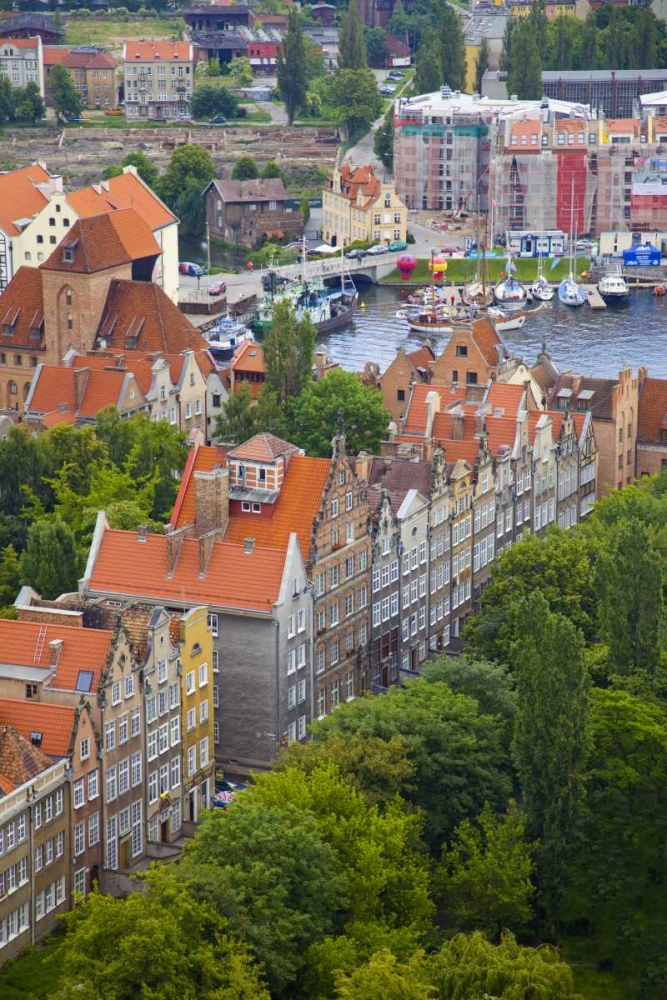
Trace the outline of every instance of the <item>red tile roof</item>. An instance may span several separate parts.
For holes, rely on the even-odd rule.
[[[415,368],[420,369],[428,370],[435,359],[435,355],[431,347],[425,345],[407,354],[408,358]]]
[[[262,373],[266,373],[266,368],[262,346],[252,341],[247,341],[237,348],[231,363],[231,368],[235,371],[241,371]]]
[[[32,733],[41,733],[42,739],[39,748],[43,754],[54,757],[67,756],[70,752],[76,712],[74,707],[47,703],[14,699],[0,699],[0,726],[10,726],[20,734],[26,741],[30,742]]]
[[[99,347],[104,340],[104,348],[115,352],[136,350],[144,354],[148,352],[165,352],[175,354],[188,349],[197,350],[206,349],[206,343],[201,335],[162,290],[153,283],[114,279],[110,283],[105,306],[97,333],[96,342]]]
[[[502,446],[513,448],[515,442],[517,431],[517,422],[515,417],[499,417],[487,416],[485,422],[488,438],[488,447],[491,454],[496,455]]]
[[[289,455],[298,452],[298,447],[267,432],[260,432],[247,441],[228,452],[228,457],[244,461],[273,462],[279,455]]]
[[[433,424],[432,437],[434,441],[459,440],[470,441],[474,440],[476,423],[473,411],[465,410],[462,414],[462,421],[458,410],[457,413],[447,412],[436,414]],[[461,435],[453,433],[454,426],[461,429]]]
[[[53,411],[69,411],[83,418],[92,419],[104,408],[109,405],[118,406],[123,402],[123,390],[127,379],[132,379],[131,374],[125,371],[97,370],[88,370],[78,406],[75,396],[75,373],[77,369],[43,365],[37,370],[28,402],[28,412],[38,414],[49,414]],[[136,398],[137,409],[141,406],[142,399]]]
[[[80,671],[89,671],[92,675],[91,685],[84,690],[96,692],[101,673],[105,669],[110,649],[112,635],[111,631],[55,625],[41,625],[37,623],[0,619],[0,656],[2,662],[31,667],[48,668],[50,664],[51,649],[49,644],[54,640],[62,640],[63,644],[55,671],[53,687],[71,691],[82,690],[80,683],[77,687]]]
[[[9,792],[34,778],[53,764],[48,757],[20,735],[15,729],[9,726],[0,727],[0,786],[5,793]]]
[[[226,463],[224,455],[220,449],[208,446],[197,446],[190,451],[181,479],[179,491],[171,517],[170,521],[177,528],[190,524],[194,524],[196,512],[195,505],[195,487],[194,472],[211,472],[218,467],[225,467]]]
[[[0,228],[11,237],[19,234],[20,230],[15,224],[18,220],[34,218],[48,202],[48,198],[36,185],[47,184],[50,176],[45,169],[37,163],[28,166],[0,175]]]
[[[340,194],[356,203],[360,194],[366,199],[365,208],[379,196],[381,188],[380,180],[374,174],[373,167],[369,165],[356,167],[351,167],[347,163],[342,165],[339,172],[340,178]]]
[[[291,459],[276,502],[271,517],[261,519],[245,513],[231,516],[224,541],[242,543],[244,538],[250,535],[256,538],[258,544],[277,549],[286,549],[291,532],[297,534],[302,557],[306,562],[310,553],[313,523],[322,503],[324,489],[331,467],[330,460],[294,455]]]
[[[639,440],[650,441],[661,441],[663,430],[667,430],[667,380],[647,377],[640,389],[638,411],[638,419],[637,436]]]
[[[423,383],[417,383],[412,387],[406,418],[404,433],[424,433],[426,428],[427,416],[426,398],[429,392],[434,391],[439,395],[441,412],[453,403],[461,403],[465,402],[466,395],[464,386],[454,390],[443,386],[435,386]]]
[[[491,323],[488,319],[482,318],[473,322],[471,333],[473,339],[476,343],[488,365],[493,366],[497,365],[499,360],[499,353],[496,346],[504,346],[504,342]]]
[[[45,67],[53,66],[62,63],[67,58],[71,51],[70,47],[48,46],[43,46],[43,63]]]
[[[485,401],[490,403],[492,411],[500,410],[504,411],[502,415],[509,416],[516,416],[519,411],[521,402],[524,392],[523,386],[505,383],[492,382],[485,397]]]
[[[193,602],[231,608],[269,612],[278,597],[285,563],[285,551],[255,546],[252,552],[244,552],[244,545],[215,542],[204,577],[200,576],[200,550],[198,538],[183,539],[173,573],[169,574],[166,535],[149,534],[142,543],[136,533],[108,529],[103,536],[88,588],[90,592],[139,597],[174,603]]]
[[[116,59],[108,52],[102,51],[91,51],[79,50],[73,49],[67,56],[64,61],[64,65],[68,68],[74,69],[78,68],[111,70],[116,68],[118,64]]]
[[[89,274],[110,269],[139,260],[161,254],[161,250],[148,226],[133,209],[122,209],[116,212],[79,219],[41,268],[69,273],[84,273]],[[65,259],[66,252],[70,253],[72,260]]]
[[[175,222],[176,218],[157,196],[138,176],[133,168],[126,168],[122,175],[72,193],[66,199],[80,217],[86,217],[128,208],[132,208],[153,231]]]
[[[22,266],[14,276],[0,298],[0,327],[12,326],[12,336],[6,336],[3,329],[2,342],[13,348],[21,346],[35,349],[44,346],[44,315],[42,281],[42,274],[39,269]]]
[[[177,60],[183,62],[191,61],[193,57],[193,47],[191,42],[160,40],[145,41],[141,40],[130,40],[125,43],[124,50],[124,60],[126,64],[135,61],[170,61]]]

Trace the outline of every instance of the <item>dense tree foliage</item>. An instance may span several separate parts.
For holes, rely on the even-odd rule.
[[[357,0],[350,0],[347,11],[341,16],[338,45],[339,54],[338,59],[338,64],[341,69],[356,70],[364,69],[367,65],[367,59],[366,44],[363,27],[359,15],[359,10]]]
[[[203,120],[218,115],[223,115],[228,118],[237,118],[245,116],[245,109],[239,108],[239,101],[235,94],[227,87],[214,84],[200,84],[194,88],[191,103],[191,111],[194,119]]]
[[[288,117],[288,124],[293,124],[295,116],[305,106],[308,81],[308,73],[304,35],[298,10],[294,7],[289,10],[286,30],[281,51],[278,56],[277,67],[277,83]]]
[[[49,82],[51,93],[51,103],[59,121],[69,118],[76,118],[82,115],[83,105],[81,97],[65,66],[57,63],[52,69],[49,75]]]

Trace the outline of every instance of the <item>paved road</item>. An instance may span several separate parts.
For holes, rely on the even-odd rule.
[[[258,102],[255,103],[259,109],[268,113],[271,117],[272,123],[282,125],[287,125],[288,121],[288,117],[284,107],[282,104],[277,104],[274,102]]]

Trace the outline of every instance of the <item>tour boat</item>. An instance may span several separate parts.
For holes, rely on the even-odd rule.
[[[609,301],[626,301],[629,296],[629,288],[619,268],[613,271],[605,273],[600,279],[598,283],[598,289],[602,297]]]
[[[449,335],[453,333],[453,329],[451,317],[446,313],[436,310],[425,310],[406,314],[405,318],[411,330],[418,332],[428,333],[436,336],[441,335]]]
[[[223,360],[229,360],[238,346],[243,343],[254,340],[253,333],[242,323],[230,317],[220,318],[213,327],[204,333],[210,353],[216,358]]]

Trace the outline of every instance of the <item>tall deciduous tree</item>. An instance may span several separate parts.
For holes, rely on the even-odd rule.
[[[13,546],[9,545],[0,552],[0,606],[4,607],[13,603],[17,596],[20,586],[20,565],[19,558]]]
[[[359,10],[357,0],[350,0],[347,11],[342,14],[340,22],[338,47],[339,51],[338,64],[341,69],[359,70],[367,67],[367,59],[366,46],[363,27],[359,15]]]
[[[653,678],[660,661],[661,631],[663,616],[663,574],[662,561],[654,546],[651,533],[645,525],[634,518],[618,524],[609,546],[600,553],[596,567],[598,585],[601,629],[609,647],[609,673],[625,676],[635,674],[648,679]]]
[[[446,5],[441,13],[439,29],[440,57],[443,83],[447,85],[453,90],[465,90],[466,70],[465,45],[461,19],[454,7]]]
[[[437,36],[433,33],[429,33],[424,37],[416,54],[414,84],[415,92],[419,94],[437,92],[443,83],[442,66],[440,55],[440,45]]]
[[[393,117],[394,111],[393,106],[390,106],[387,111],[381,123],[376,130],[374,138],[374,151],[384,166],[389,170],[393,170],[394,128],[394,121]]]
[[[203,231],[205,218],[204,209],[204,200],[201,195],[208,183],[215,177],[216,169],[211,156],[202,146],[187,145],[174,150],[165,173],[161,176],[158,192],[168,205],[183,220],[187,221],[187,228],[193,235]]]
[[[259,169],[256,161],[253,157],[245,155],[239,158],[234,165],[231,175],[232,179],[241,181],[255,179],[259,178]]]
[[[476,823],[466,820],[456,829],[452,843],[444,852],[437,876],[438,893],[441,898],[445,919],[452,920],[459,930],[483,930],[491,937],[496,937],[504,927],[518,932],[527,925],[531,917],[531,902],[535,891],[530,878],[533,870],[532,848],[525,835],[525,818],[518,810],[514,801],[510,801],[507,813],[500,818],[486,805]]]
[[[279,403],[283,404],[295,397],[312,381],[313,357],[315,342],[315,329],[309,317],[298,319],[295,310],[288,300],[279,300],[274,305],[272,328],[265,339],[263,344],[266,367],[266,388],[274,393]]]
[[[542,95],[542,63],[535,30],[530,18],[526,18],[515,30],[512,37],[511,69],[509,69],[507,83],[508,94],[512,95],[516,94],[520,100],[532,100],[539,99]]]
[[[482,37],[477,54],[477,59],[475,69],[475,81],[477,93],[482,94],[482,84],[484,75],[489,66],[490,52],[487,37]]]
[[[249,439],[255,432],[255,423],[251,391],[248,383],[242,383],[238,391],[231,394],[224,405],[216,423],[215,436],[217,440],[231,444],[239,444]]]
[[[304,107],[306,99],[308,81],[306,52],[302,27],[299,12],[295,7],[290,7],[288,14],[287,27],[281,51],[278,56],[277,65],[277,81],[279,90],[287,112],[289,125],[293,124],[296,113]]]
[[[353,70],[340,68],[328,82],[329,101],[342,124],[346,127],[349,135],[359,135],[366,132],[382,111],[382,100],[378,91],[376,78],[370,69]]]
[[[65,66],[57,63],[52,69],[49,75],[49,80],[51,92],[51,101],[58,120],[78,117],[82,114],[83,106],[81,98]]]
[[[74,533],[61,519],[41,520],[34,522],[29,531],[27,545],[20,561],[21,582],[32,587],[45,598],[52,599],[64,592],[76,590],[82,562],[77,548]]]
[[[293,440],[313,456],[328,457],[331,452],[331,442],[336,432],[339,410],[343,414],[348,448],[351,454],[357,454],[361,449],[373,454],[377,452],[389,421],[389,415],[382,405],[382,397],[375,389],[363,384],[355,374],[339,369],[334,369],[314,384],[307,384],[291,406],[290,421]]]
[[[580,29],[580,41],[578,61],[578,68],[594,70],[598,68],[599,64],[600,50],[600,33],[597,24],[594,11],[590,11],[587,16],[582,27]]]
[[[517,638],[512,649],[511,660],[516,679],[518,707],[513,742],[513,755],[522,786],[528,821],[528,835],[541,841],[537,856],[539,885],[547,922],[553,930],[557,917],[557,907],[562,894],[566,852],[572,833],[581,797],[581,767],[584,754],[589,682],[583,656],[583,638],[568,619],[551,612],[544,597],[537,591],[522,601],[517,611]]]

